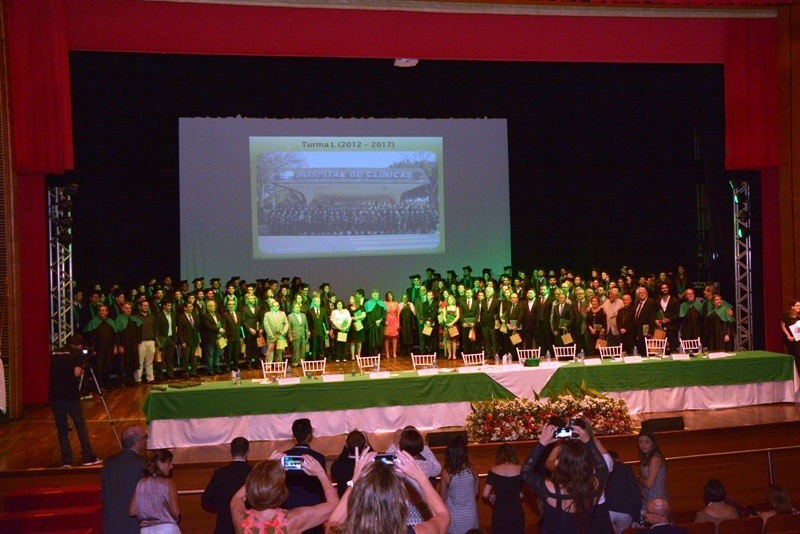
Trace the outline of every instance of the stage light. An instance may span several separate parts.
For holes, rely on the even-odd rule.
[[[731,179],[728,181],[731,188],[732,189],[736,189],[738,182],[735,180]]]
[[[748,229],[741,226],[737,228],[737,237],[740,239],[745,239],[749,237],[750,233]]]
[[[734,200],[736,204],[742,204],[746,202],[748,197],[747,197],[746,193],[742,192],[743,193],[734,193]]]

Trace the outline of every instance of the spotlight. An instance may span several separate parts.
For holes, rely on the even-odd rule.
[[[734,200],[736,204],[742,204],[746,202],[748,198],[746,194],[744,193],[735,193],[734,196]]]
[[[736,189],[738,182],[735,180],[731,179],[728,181],[731,188],[732,189]]]
[[[750,233],[748,229],[741,226],[737,228],[737,237],[740,239],[747,239],[750,235]]]

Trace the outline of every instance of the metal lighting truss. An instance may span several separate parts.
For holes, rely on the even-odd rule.
[[[66,344],[66,339],[72,334],[74,322],[73,310],[72,271],[72,200],[71,187],[48,187],[47,194],[50,291],[50,338],[51,348],[59,347]]]
[[[736,334],[735,351],[751,350],[751,311],[752,307],[751,276],[751,213],[748,207],[750,203],[750,187],[748,181],[731,182],[733,193],[735,262],[735,298]]]

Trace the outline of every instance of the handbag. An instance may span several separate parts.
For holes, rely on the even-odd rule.
[[[510,336],[510,340],[513,345],[517,345],[521,343],[522,339],[520,335],[516,333]]]
[[[574,340],[570,333],[566,333],[561,336],[561,340],[562,344],[567,345],[572,344]]]
[[[223,349],[227,346],[227,342],[226,339],[221,337],[222,338],[218,338],[216,342],[217,347],[222,350]]]
[[[265,347],[267,344],[265,337],[263,335],[259,335],[257,338],[257,346],[260,347]]]
[[[469,340],[474,342],[476,339],[476,334],[475,329],[474,327],[470,329],[468,336]]]
[[[346,332],[340,331],[337,334],[337,338],[335,339],[339,342],[347,342],[348,337],[348,333]]]
[[[607,347],[607,341],[604,339],[599,339],[596,341],[595,348]]]
[[[456,326],[453,326],[449,327],[448,332],[451,338],[458,337],[459,335],[459,331],[457,327]]]
[[[276,349],[279,350],[284,350],[287,346],[288,344],[285,338],[279,338],[276,342]]]
[[[657,340],[665,339],[666,337],[666,331],[661,329],[656,329],[653,334],[653,338]]]

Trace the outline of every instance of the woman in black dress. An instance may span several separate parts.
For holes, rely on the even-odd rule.
[[[604,310],[600,306],[599,297],[592,297],[590,301],[590,307],[587,311],[585,321],[587,328],[587,338],[588,340],[586,354],[588,356],[593,356],[599,354],[599,350],[596,348],[597,340],[605,335],[606,315]]]
[[[490,469],[481,496],[492,505],[492,532],[500,532],[510,534],[524,533],[525,521],[521,498],[521,487],[522,481],[520,473],[521,469],[517,455],[512,446],[508,444],[503,444],[497,449],[495,466]]]
[[[405,356],[410,356],[414,342],[415,336],[415,328],[417,324],[415,307],[410,301],[407,294],[403,294],[401,298],[400,309],[400,332],[401,354]]]

